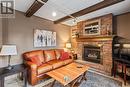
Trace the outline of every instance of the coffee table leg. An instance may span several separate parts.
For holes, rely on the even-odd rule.
[[[87,80],[86,75],[86,71],[83,75],[83,80],[87,81],[85,80]]]
[[[84,80],[86,81],[87,80],[86,75],[86,71],[82,76],[80,83],[81,82]]]
[[[80,78],[81,77],[78,78],[71,83],[70,86],[71,87],[75,87],[76,84],[77,82]],[[78,85],[81,83],[79,82],[77,85]],[[79,86],[76,86],[77,87]]]
[[[70,87],[74,87],[77,84],[77,86],[76,87],[78,87],[78,85],[80,85],[82,81],[85,80],[86,82],[87,78],[85,76],[86,75],[86,72],[74,81],[73,81]],[[77,83],[78,80],[79,82]],[[80,81],[79,80],[80,80]]]
[[[53,87],[56,81],[57,80],[54,80],[51,86],[52,87]]]

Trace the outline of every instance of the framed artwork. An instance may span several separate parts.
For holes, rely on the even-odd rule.
[[[45,30],[36,29],[35,31],[34,29],[34,47],[41,47],[52,46],[56,46],[56,32],[49,31]]]
[[[47,37],[47,46],[51,46],[51,42],[52,32],[51,31],[47,31],[46,35]]]
[[[52,32],[52,37],[51,44],[52,46],[56,46],[56,32]]]

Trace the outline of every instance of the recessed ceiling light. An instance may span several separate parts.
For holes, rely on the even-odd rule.
[[[56,12],[52,12],[52,16],[54,17],[58,14]]]

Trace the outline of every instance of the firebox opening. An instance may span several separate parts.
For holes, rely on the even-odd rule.
[[[83,50],[83,60],[96,63],[102,64],[101,58],[102,60],[101,55],[101,46],[95,45],[84,45]]]

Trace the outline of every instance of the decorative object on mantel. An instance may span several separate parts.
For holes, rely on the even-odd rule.
[[[107,25],[102,25],[101,28],[101,35],[112,35],[112,31],[110,30],[112,26],[111,24],[105,24]]]
[[[11,59],[10,61],[12,55],[17,55],[17,52],[16,45],[3,45],[0,53],[1,56],[9,56],[8,62],[8,66],[9,67],[5,68],[11,70],[13,68],[10,64]]]
[[[36,29],[34,32],[34,47],[41,47],[52,46],[56,46],[56,32],[49,31],[45,30]]]

